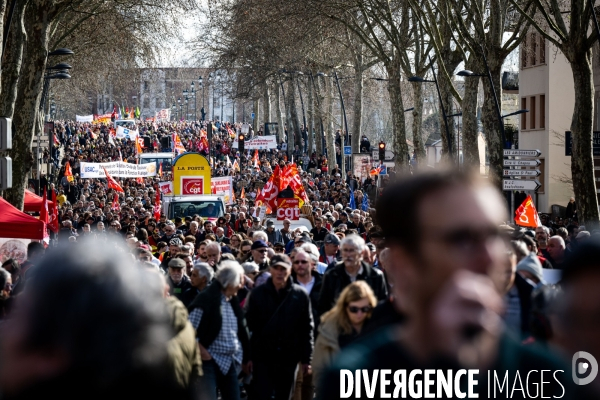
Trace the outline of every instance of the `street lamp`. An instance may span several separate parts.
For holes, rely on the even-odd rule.
[[[176,112],[176,107],[175,103],[173,103],[171,109],[172,114],[174,118],[175,121],[177,119]]]
[[[194,100],[194,121],[198,120],[197,119],[197,111],[196,113],[197,105],[195,87],[195,83],[193,80],[191,83],[191,90],[192,96]]]
[[[214,72],[210,72],[212,73],[209,73],[209,78],[212,82],[213,99],[212,108],[212,119],[214,122],[215,118],[215,106],[216,102],[215,91],[215,80],[216,80]]]
[[[423,83],[427,82],[431,82],[435,83],[436,88],[438,96],[440,103],[440,107],[442,111],[445,127],[447,139],[449,156],[452,158],[452,144],[448,125],[447,120],[446,112],[444,107],[443,102],[439,88],[439,87],[433,66],[433,63],[430,56],[431,67],[434,78],[433,80],[427,80],[420,77],[415,76],[408,78],[409,83],[410,82]]]
[[[203,83],[203,77],[201,76],[199,76],[198,80],[199,84],[202,89],[202,108],[201,113],[202,117],[202,121],[204,121],[205,109],[205,87]]]

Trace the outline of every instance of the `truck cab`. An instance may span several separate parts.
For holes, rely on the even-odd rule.
[[[223,197],[212,195],[187,195],[183,196],[163,196],[162,212],[170,221],[177,217],[184,218],[188,216],[192,217],[195,215],[200,215],[203,219],[212,221],[216,220],[220,217],[224,216],[225,212],[225,206]]]
[[[155,163],[157,172],[159,171],[162,164],[162,172],[170,172],[172,168],[173,158],[173,153],[169,152],[159,152],[157,153],[144,153],[140,154],[140,164]]]
[[[133,119],[123,119],[119,120],[115,120],[114,123],[114,128],[117,129],[119,125],[120,126],[132,130],[136,130],[136,121]]]

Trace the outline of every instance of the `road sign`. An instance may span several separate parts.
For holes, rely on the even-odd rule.
[[[352,146],[344,146],[344,155],[350,155],[352,154],[351,147]]]
[[[522,150],[504,149],[502,154],[506,157],[538,157],[542,154],[541,151],[537,150]]]
[[[386,150],[385,153],[385,160],[383,161],[393,161],[395,156],[395,154],[390,150]],[[379,161],[379,152],[378,150],[374,150],[372,154],[373,160],[375,161]]]
[[[540,182],[536,179],[537,180],[517,180],[503,179],[503,190],[506,191],[518,190],[531,191],[537,191],[541,186]]]
[[[244,123],[241,128],[241,133],[244,134],[248,134],[249,132],[250,125],[245,123]]]
[[[251,113],[251,119],[254,119],[255,117],[255,113]]]
[[[540,175],[541,174],[540,170],[503,170],[503,175],[506,176],[513,176],[532,177],[536,177]]]
[[[600,131],[593,131],[593,156],[596,157],[600,156]],[[565,131],[565,156],[572,156],[572,135],[571,131]]]
[[[536,160],[510,160],[504,159],[503,162],[503,166],[531,166],[535,167],[540,165],[541,164],[540,160],[534,159]]]

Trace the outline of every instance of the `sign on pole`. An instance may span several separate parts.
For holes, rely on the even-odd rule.
[[[537,170],[503,170],[503,176],[512,176],[531,177],[536,177],[540,175],[542,171],[535,169]]]
[[[385,160],[383,161],[393,161],[395,156],[395,154],[390,150],[386,150],[385,153]],[[374,150],[372,153],[372,157],[374,161],[379,161],[379,154],[378,150]]]
[[[503,159],[503,166],[507,167],[522,166],[528,166],[535,167],[541,165],[541,164],[540,160],[509,160],[505,159],[504,161]]]
[[[503,190],[508,191],[518,190],[529,191],[535,191],[541,187],[541,183],[537,180],[519,180],[503,179]]]
[[[503,152],[504,157],[538,157],[542,154],[540,150],[520,150],[508,149],[504,149]]]
[[[251,119],[255,119],[255,113],[251,113]]]
[[[344,155],[348,156],[352,154],[351,150],[351,146],[344,146]]]

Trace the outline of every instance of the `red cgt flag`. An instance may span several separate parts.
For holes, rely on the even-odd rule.
[[[516,209],[514,219],[516,224],[520,226],[526,227],[530,227],[535,228],[541,226],[541,222],[537,211],[533,203],[531,195],[528,195],[522,204]]]
[[[290,165],[286,166],[281,176],[280,189],[281,190],[285,189],[289,185],[292,190],[293,190],[295,197],[299,199],[300,203],[299,205],[300,207],[305,203],[310,202],[304,188],[296,165],[291,163]]]
[[[114,210],[118,210],[120,207],[118,201],[118,194],[115,193],[114,195],[112,204],[111,209]]]
[[[105,173],[108,184],[108,188],[110,189],[114,189],[116,191],[120,192],[124,192],[123,188],[110,176],[105,167],[102,167]]]
[[[56,198],[56,191],[52,189],[52,198],[53,206],[51,206],[51,211],[49,217],[49,221],[48,225],[49,229],[56,233],[59,229],[58,220],[58,204]]]
[[[46,188],[44,188],[43,197],[43,206],[40,212],[40,216],[39,219],[48,225],[49,221],[49,214],[47,197],[47,193]]]
[[[160,201],[160,190],[156,190],[155,204],[154,207],[153,212],[154,210],[154,217],[156,221],[159,221],[160,219],[161,214]]]
[[[259,207],[266,203],[268,213],[273,212],[277,207],[276,200],[280,190],[280,175],[281,175],[279,166],[277,165],[268,181],[263,188],[261,192],[257,197],[255,203],[257,207]]]

